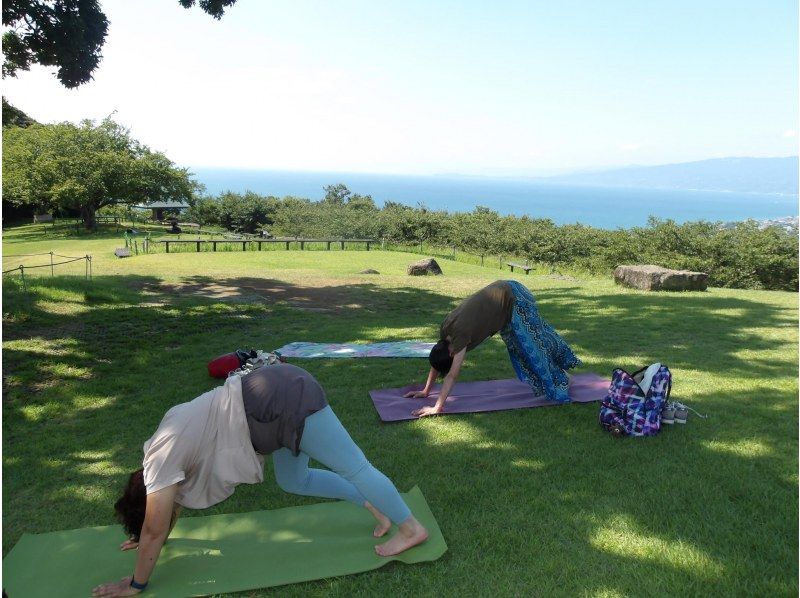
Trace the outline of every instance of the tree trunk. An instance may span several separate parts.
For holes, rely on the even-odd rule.
[[[94,231],[97,227],[96,218],[95,214],[96,210],[95,206],[93,204],[89,204],[81,207],[81,213],[86,229]]]

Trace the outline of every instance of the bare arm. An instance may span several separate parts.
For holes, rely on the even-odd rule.
[[[453,356],[453,362],[449,372],[445,378],[438,398],[436,404],[432,407],[423,407],[412,412],[413,415],[422,416],[438,414],[444,412],[444,406],[448,396],[456,382],[459,375],[461,366],[465,357],[466,351],[466,347]]]
[[[173,485],[147,495],[145,518],[140,536],[137,558],[133,576],[136,582],[142,584],[148,582],[156,563],[163,545],[177,517],[172,515],[176,512],[174,501],[177,491],[177,485]],[[136,595],[140,591],[130,587],[131,577],[125,577],[120,582],[105,584],[95,587],[91,595],[107,597],[128,596]]]
[[[171,533],[174,527],[181,512],[182,508],[178,503],[174,503],[171,522],[170,524],[169,533]],[[124,551],[138,548],[139,542],[135,538],[131,537],[120,545],[120,549]]]
[[[180,515],[182,510],[182,506],[177,503],[174,503],[173,509],[168,535],[171,533]]]
[[[403,396],[406,398],[426,398],[430,392],[431,388],[433,385],[438,375],[438,372],[435,368],[431,367],[424,387],[422,391],[410,391]]]
[[[141,533],[136,566],[134,572],[134,577],[138,583],[144,583],[148,581],[157,561],[162,547],[171,529],[174,501],[177,491],[177,484],[147,495],[147,503],[144,522]]]

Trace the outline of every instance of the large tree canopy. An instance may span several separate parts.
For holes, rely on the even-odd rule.
[[[88,228],[95,228],[95,212],[101,207],[115,203],[133,203],[168,200],[191,200],[198,185],[190,179],[186,169],[176,167],[164,154],[151,150],[130,137],[129,131],[110,119],[106,119],[97,125],[87,119],[78,125],[70,123],[30,126],[26,128],[8,127],[3,130],[3,195],[5,200],[15,205],[32,205],[43,211],[64,208],[80,211]]]
[[[17,71],[27,71],[32,64],[57,67],[56,77],[65,87],[74,88],[90,80],[102,57],[101,50],[106,38],[109,23],[97,0],[3,0],[2,15],[3,25],[9,29],[3,33],[2,44],[4,59],[2,70],[3,76],[16,76]],[[225,8],[234,4],[237,0],[199,0],[198,6],[217,20],[223,16]],[[190,8],[195,4],[195,0],[178,0],[183,7]]]

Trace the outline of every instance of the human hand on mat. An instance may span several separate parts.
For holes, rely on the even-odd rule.
[[[128,576],[115,583],[108,583],[97,586],[92,590],[92,596],[109,598],[120,597],[133,596],[140,593],[141,591],[130,586],[132,576]]]
[[[429,372],[427,379],[422,389],[418,391],[410,391],[404,394],[404,398],[427,398],[436,379],[438,375],[437,370],[432,367]]]
[[[439,407],[437,405],[425,407],[412,411],[412,415],[420,417],[435,415],[443,413],[444,409]]]
[[[125,551],[133,549],[137,549],[139,544],[137,540],[129,539],[125,541],[120,545],[120,550]]]
[[[453,356],[452,366],[445,377],[441,388],[439,392],[439,396],[434,406],[427,406],[412,411],[412,415],[420,417],[442,414],[444,410],[445,403],[457,380],[466,352],[466,347]],[[422,392],[424,392],[429,389],[438,372],[435,368],[431,368],[431,371],[429,375],[428,382]]]

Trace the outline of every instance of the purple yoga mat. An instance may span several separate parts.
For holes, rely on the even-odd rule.
[[[445,414],[453,414],[483,412],[556,405],[561,403],[534,396],[528,385],[515,379],[470,382],[458,382],[445,403]],[[433,406],[438,398],[440,385],[435,386],[427,399],[412,399],[402,397],[408,391],[421,389],[422,385],[411,385],[403,388],[385,389],[370,391],[370,395],[381,419],[387,422],[417,419],[411,412],[423,406]],[[569,388],[569,396],[573,402],[584,403],[602,400],[610,387],[610,380],[593,373],[584,373],[572,376]]]

